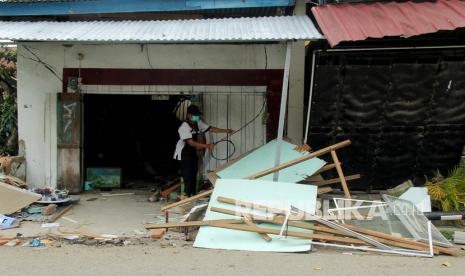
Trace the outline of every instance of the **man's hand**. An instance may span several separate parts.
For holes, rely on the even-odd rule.
[[[228,134],[230,134],[234,132],[234,130],[230,129],[226,129],[225,133],[226,132]]]
[[[206,149],[209,149],[210,151],[214,148],[215,144],[206,144]]]

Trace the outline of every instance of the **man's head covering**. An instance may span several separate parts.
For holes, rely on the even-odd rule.
[[[187,113],[195,116],[199,116],[202,115],[202,114],[198,106],[194,105],[190,105],[187,109]]]

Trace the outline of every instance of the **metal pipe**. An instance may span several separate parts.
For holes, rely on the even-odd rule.
[[[279,120],[278,130],[278,134],[276,146],[275,163],[275,167],[280,164],[281,150],[281,146],[283,138],[284,132],[284,128],[288,95],[289,70],[290,66],[291,50],[291,44],[288,42],[286,42],[286,51],[285,64],[283,80],[281,100]],[[276,171],[273,176],[273,181],[278,181],[279,175],[279,171]]]
[[[310,116],[311,108],[313,93],[314,78],[315,72],[315,68],[316,60],[315,62],[316,56],[316,51],[313,51],[312,56],[312,61],[311,74],[309,91],[309,95],[307,113],[307,117],[305,134],[303,144],[305,144],[307,143],[309,128]]]
[[[464,220],[465,218],[465,212],[424,212],[423,214],[430,220],[444,220],[442,221],[449,220]]]
[[[394,249],[389,250],[385,250],[381,249],[364,247],[359,247],[348,245],[333,244],[320,242],[310,241],[311,244],[316,245],[340,248],[356,250],[365,251],[369,251],[383,253],[393,254],[397,254],[406,256],[419,257],[433,257],[428,253],[416,253],[412,252],[398,251]]]

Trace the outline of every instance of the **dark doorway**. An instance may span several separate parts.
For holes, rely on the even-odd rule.
[[[129,185],[152,187],[162,179],[171,178],[177,174],[178,167],[173,155],[178,136],[177,130],[181,121],[172,113],[182,96],[169,96],[153,99],[151,95],[103,95],[85,94],[83,98],[84,106],[84,146],[84,173],[91,167],[103,168],[107,167],[121,168],[123,188]]]

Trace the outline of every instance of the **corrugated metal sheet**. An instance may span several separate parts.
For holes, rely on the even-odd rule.
[[[175,20],[159,21],[114,21],[46,22],[18,22],[0,21],[0,39],[7,39],[17,41],[56,41],[79,42],[150,42],[163,43],[186,42],[241,42],[294,40],[312,40],[322,38],[321,34],[317,31],[308,16],[284,16],[279,17],[232,18],[218,19]]]
[[[442,30],[453,30],[461,27],[465,27],[465,1],[457,0],[438,0],[434,2],[401,2],[345,4],[312,7],[312,11],[321,29],[331,46],[335,46],[342,41],[353,41],[364,40],[368,38],[380,38],[388,36],[394,36],[409,37],[422,34],[432,33]]]

